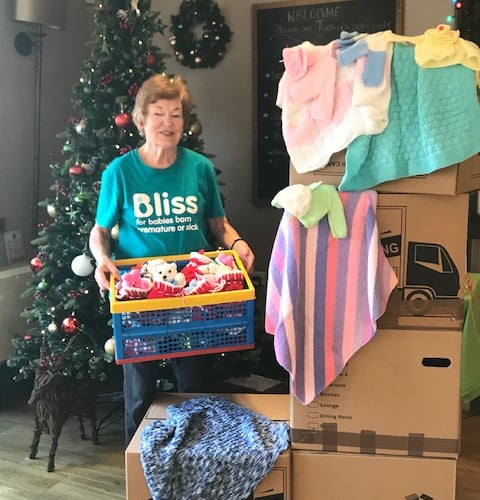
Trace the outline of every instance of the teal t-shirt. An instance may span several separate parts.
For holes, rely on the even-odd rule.
[[[187,253],[211,248],[207,238],[207,219],[225,216],[218,184],[217,175],[212,162],[202,155],[179,146],[176,162],[166,169],[152,168],[143,163],[136,149],[114,159],[103,173],[97,208],[96,223],[103,228],[110,229],[119,223],[119,236],[112,250],[115,258],[138,258]]]

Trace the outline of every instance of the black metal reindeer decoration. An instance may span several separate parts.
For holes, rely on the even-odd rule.
[[[33,439],[31,446],[30,459],[36,459],[39,443],[42,433],[49,434],[52,439],[47,468],[48,473],[55,469],[55,457],[59,439],[63,426],[70,416],[75,416],[78,421],[81,440],[87,439],[83,422],[84,415],[90,419],[92,438],[94,444],[98,444],[98,436],[96,422],[96,395],[93,384],[88,381],[80,381],[64,376],[61,372],[62,363],[67,352],[71,349],[76,336],[72,336],[63,352],[51,363],[46,362],[47,345],[44,338],[40,350],[40,363],[35,372],[33,388],[28,403],[34,407],[34,412],[35,423]]]

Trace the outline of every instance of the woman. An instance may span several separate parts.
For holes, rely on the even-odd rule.
[[[254,255],[249,246],[227,220],[221,199],[214,165],[204,156],[179,145],[192,105],[187,87],[180,78],[172,78],[159,74],[147,79],[137,93],[132,117],[139,132],[145,140],[142,146],[114,159],[103,174],[97,209],[96,222],[90,234],[90,249],[97,263],[95,278],[101,290],[108,290],[110,274],[120,280],[119,272],[112,259],[139,258],[179,254],[211,248],[208,237],[208,231],[224,248],[235,248],[248,273],[253,270]],[[124,380],[125,427],[127,445],[154,398],[158,362],[123,364]],[[172,365],[177,381],[177,389],[181,392],[205,392],[208,369],[208,355],[173,359]],[[111,228],[119,224],[119,236],[112,253],[110,246]]]

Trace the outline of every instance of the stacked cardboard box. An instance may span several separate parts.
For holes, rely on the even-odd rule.
[[[140,450],[141,434],[145,426],[154,420],[167,418],[167,406],[177,404],[200,394],[186,394],[164,393],[149,409],[131,441],[125,452],[126,486],[126,500],[151,500],[151,494],[146,482],[140,458]],[[275,466],[256,488],[249,500],[290,500],[291,453],[289,448],[278,457]],[[289,397],[285,394],[268,394],[228,393],[230,394],[216,394],[276,421],[289,422]]]
[[[469,192],[480,190],[480,156],[476,155],[463,162],[428,175],[388,182],[373,188],[378,192],[377,221],[381,243],[399,281],[397,289],[392,293],[387,310],[378,323],[379,329],[373,339],[353,356],[337,379],[309,404],[304,405],[291,395],[292,481],[292,496],[303,500],[357,498],[431,498],[454,499],[456,462],[459,453],[461,426],[460,380],[464,282],[467,269],[467,244]],[[328,167],[306,174],[298,174],[292,165],[290,169],[290,184],[309,184],[320,181],[338,186],[345,171],[344,153],[333,156]]]
[[[455,465],[459,452],[461,425],[461,412],[459,400],[461,345],[461,330],[412,330],[380,329],[372,340],[355,354],[336,380],[308,405],[304,405],[291,395],[291,429],[293,498],[302,500],[356,498],[421,498],[422,493],[432,498],[453,499],[455,488]]]

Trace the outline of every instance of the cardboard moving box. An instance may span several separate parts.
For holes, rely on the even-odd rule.
[[[148,500],[152,497],[146,482],[140,459],[140,452],[141,432],[146,425],[153,420],[168,418],[167,407],[172,404],[178,404],[197,394],[163,393],[158,400],[152,404],[128,446],[125,452],[126,486],[126,500]],[[285,394],[235,394],[227,393],[218,395],[265,416],[275,421],[289,421],[289,396]],[[253,493],[250,500],[290,500],[290,449],[279,456],[274,468],[270,472],[259,484]]]
[[[407,193],[449,195],[456,195],[474,192],[480,190],[480,154],[476,154],[460,163],[438,170],[430,174],[410,177],[382,183],[371,188],[381,193]],[[290,164],[289,179],[289,184],[309,184],[319,181],[337,186],[339,185],[345,172],[345,151],[333,154],[326,167],[307,173],[299,174],[292,163]]]
[[[339,376],[316,398],[309,404],[303,405],[293,394],[290,398],[291,403],[290,418],[292,449],[373,454],[458,458],[461,430],[460,377],[462,330],[431,330],[378,330],[375,336],[353,356]]]
[[[469,195],[462,195],[454,197],[435,195],[401,194],[379,194],[377,202],[377,221],[380,240],[386,255],[399,280],[398,288],[402,289],[405,300],[425,302],[434,299],[457,299],[463,297],[465,277],[467,270],[467,244]]]
[[[421,458],[332,453],[318,453],[293,450],[292,455],[292,493],[294,499],[303,500],[344,500],[348,499],[355,500],[377,499],[382,500],[402,499],[413,500],[455,500],[456,460],[448,459]]]
[[[426,301],[422,300],[412,301],[403,300],[403,290],[397,289],[392,292],[389,298],[386,311],[377,321],[377,327],[385,329],[395,328],[406,329],[410,328],[419,329],[425,328],[462,329],[464,322],[464,300],[460,298],[456,300],[452,299],[438,299]]]

